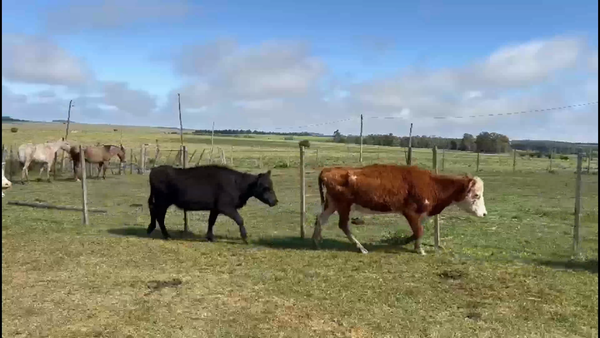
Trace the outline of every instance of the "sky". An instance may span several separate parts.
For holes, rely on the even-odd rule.
[[[514,115],[506,113],[544,109],[598,101],[598,1],[581,0],[575,3],[555,0],[540,2],[508,0],[502,1],[433,0],[411,1],[287,1],[188,1],[184,0],[34,1],[2,1],[2,116],[41,121],[66,118],[69,102],[73,99],[72,118],[75,122],[147,126],[178,126],[178,97],[180,93],[183,124],[186,129],[210,129],[214,121],[216,129],[252,129],[270,131],[307,131],[331,134],[337,129],[344,134],[359,134],[361,113],[364,117],[364,133],[406,135],[412,122],[413,134],[460,138],[464,133],[497,132],[514,139],[543,139],[577,142],[598,142],[598,104]]]

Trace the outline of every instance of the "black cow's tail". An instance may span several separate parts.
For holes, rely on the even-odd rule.
[[[152,213],[154,205],[154,196],[151,188],[150,193],[150,195],[148,199],[148,207],[151,213]]]

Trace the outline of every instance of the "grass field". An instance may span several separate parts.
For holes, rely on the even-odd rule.
[[[274,168],[273,177],[280,204],[272,209],[253,199],[242,211],[251,244],[243,245],[235,222],[220,216],[215,227],[216,244],[204,241],[208,213],[198,212],[188,213],[192,234],[183,234],[183,213],[173,207],[167,215],[166,225],[175,240],[163,241],[158,230],[149,237],[144,233],[149,221],[146,203],[148,192],[147,175],[107,175],[106,181],[91,179],[88,183],[89,207],[107,209],[108,214],[90,214],[91,226],[82,226],[80,212],[37,209],[7,205],[8,201],[42,201],[58,205],[81,205],[81,187],[64,175],[51,183],[33,181],[26,185],[15,184],[2,201],[2,321],[3,337],[496,337],[590,337],[598,335],[598,175],[583,175],[582,260],[571,261],[574,194],[575,190],[574,159],[553,161],[554,173],[547,173],[548,159],[517,158],[517,172],[512,172],[512,156],[482,156],[479,175],[484,180],[488,217],[479,220],[451,207],[441,216],[442,252],[433,252],[432,223],[426,224],[425,258],[410,252],[411,246],[394,245],[396,237],[411,234],[405,219],[397,216],[365,216],[366,225],[352,225],[354,234],[371,253],[361,256],[338,228],[336,215],[324,229],[322,251],[313,251],[310,239],[299,239],[299,168]],[[297,141],[284,141],[282,136],[247,138],[215,138],[215,146],[227,150],[234,146],[234,167],[257,173],[289,160],[294,167],[298,161]],[[124,147],[139,149],[140,143],[160,143],[163,149],[177,149],[180,136],[165,134],[162,129],[72,125],[70,139],[84,144],[119,143],[122,128]],[[312,233],[312,224],[319,209],[316,165],[357,164],[357,147],[313,141],[308,156],[307,190],[308,238]],[[9,133],[10,125],[3,124],[3,144],[16,146],[27,141],[41,142],[62,137],[64,125],[18,124],[19,132]],[[445,173],[475,173],[475,154],[445,152]],[[404,151],[396,148],[365,147],[365,162],[404,163]],[[210,148],[210,137],[186,135],[185,141],[191,151]],[[431,150],[415,149],[416,164],[431,167]]]

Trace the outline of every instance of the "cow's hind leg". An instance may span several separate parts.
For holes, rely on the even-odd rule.
[[[208,228],[206,236],[206,239],[211,242],[213,242],[214,241],[213,228],[216,222],[219,212],[216,210],[211,210],[209,215],[208,222]]]
[[[239,227],[241,237],[244,242],[244,243],[248,244],[247,239],[247,233],[244,225],[244,221],[243,219],[236,209],[231,207],[229,207],[224,209],[220,210],[220,213],[224,214],[224,215],[229,217],[234,220]]]
[[[421,223],[421,215],[411,213],[407,213],[405,216],[414,234],[409,238],[405,244],[411,243],[413,239],[415,242],[414,248],[415,252],[421,255],[425,255],[424,251],[421,247],[421,239],[423,235],[424,231],[423,225]]]
[[[367,254],[368,252],[355,237],[354,237],[349,228],[349,222],[350,206],[345,207],[341,208],[338,207],[339,221],[339,227],[345,234],[350,241],[355,244],[361,253]]]
[[[166,229],[165,222],[165,218],[168,207],[169,206],[161,205],[157,205],[155,204],[153,208],[154,208],[154,213],[164,239],[168,239],[172,237],[169,234]]]
[[[156,219],[154,206],[153,197],[151,194],[148,200],[148,208],[150,213],[151,219],[151,220],[147,229],[147,233],[148,235],[152,233],[156,228]]]
[[[335,205],[326,199],[323,207],[323,211],[316,217],[314,229],[312,237],[313,242],[316,248],[320,248],[320,243],[322,240],[322,226],[326,225],[330,217],[336,210]]]

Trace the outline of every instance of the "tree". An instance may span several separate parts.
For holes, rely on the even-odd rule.
[[[455,140],[451,140],[450,143],[450,149],[452,150],[456,150],[458,149],[458,145],[456,141]]]
[[[339,131],[340,130],[335,130],[333,134],[333,142],[339,143],[343,143],[345,142],[345,138],[344,137]]]
[[[475,150],[475,139],[473,135],[466,133],[465,133],[460,143],[459,150],[464,151],[471,151]]]

